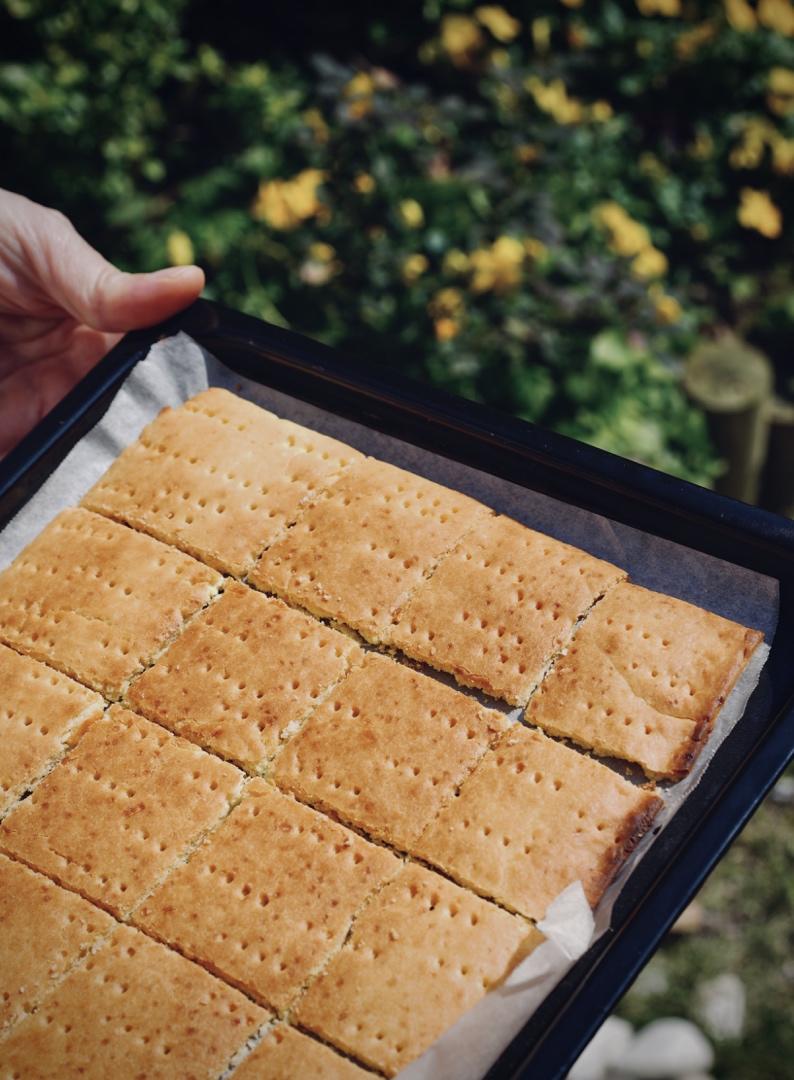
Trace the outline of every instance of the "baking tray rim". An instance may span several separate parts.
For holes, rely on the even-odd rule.
[[[158,340],[183,331],[234,369],[263,384],[474,467],[655,534],[779,578],[780,620],[760,685],[766,687],[763,704],[755,691],[743,719],[718,751],[700,784],[653,844],[654,857],[643,859],[629,878],[616,905],[612,927],[562,979],[490,1069],[487,1078],[562,1077],[655,950],[667,930],[741,830],[794,754],[794,672],[787,674],[781,652],[794,644],[794,523],[528,423],[350,358],[307,338],[202,299],[181,314],[157,326],[128,334],[4,460],[0,461],[0,529],[30,497],[78,439],[101,417],[124,378]]]

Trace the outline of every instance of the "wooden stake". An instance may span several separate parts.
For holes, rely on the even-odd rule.
[[[687,362],[684,377],[684,385],[689,395],[706,413],[712,440],[725,466],[715,485],[717,491],[749,503],[758,502],[761,473],[766,455],[768,438],[768,409],[773,387],[773,371],[770,362],[764,355],[733,335],[726,335],[718,341],[703,345],[696,349]]]
[[[771,410],[768,455],[764,472],[761,504],[766,508],[788,517],[794,518],[794,405],[775,398]]]

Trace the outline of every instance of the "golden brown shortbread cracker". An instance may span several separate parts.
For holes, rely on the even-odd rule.
[[[154,666],[132,683],[125,700],[137,711],[253,772],[260,768],[341,677],[361,652],[350,638],[283,604],[236,583],[230,583],[222,597],[197,616]]]
[[[158,881],[191,844],[224,815],[240,791],[244,775],[239,770],[119,706],[114,706],[84,734],[79,743],[37,786],[32,795],[13,810],[0,827],[0,848],[118,914],[126,915]]]
[[[43,1001],[38,1011],[18,1024],[0,1044],[1,1076],[32,1080],[116,1080],[173,1080],[177,1077],[213,1080],[225,1070],[230,1059],[268,1018],[268,1013],[246,999],[243,995],[188,960],[128,926],[119,926],[107,943],[75,970]]]
[[[501,713],[485,708],[469,697],[386,657],[370,654],[362,665],[349,674],[278,757],[274,777],[276,784],[308,802],[391,844],[404,848],[414,842],[508,723]]]
[[[580,879],[589,903],[594,906],[626,857],[651,824],[662,803],[654,793],[636,787],[600,763],[523,726],[515,725],[490,750],[463,784],[459,796],[450,802],[415,845],[414,852],[466,886],[536,920],[543,917],[550,902],[570,884]]]
[[[443,555],[473,526],[487,519],[491,511],[467,497],[383,462],[367,459],[358,462],[304,510],[291,530],[265,553],[249,577],[254,586],[275,593],[321,617],[330,617],[359,631],[367,640],[378,641],[393,615]]]
[[[101,715],[104,703],[100,695],[82,686],[66,676],[29,657],[0,644],[0,819],[10,808],[66,751],[70,742],[78,737],[82,724]]]
[[[180,630],[186,618],[208,602],[222,580],[215,571],[152,538],[82,509],[69,509],[58,515],[0,576],[0,639],[115,699],[128,679],[145,665],[168,640]]]
[[[35,1009],[67,971],[105,935],[111,932],[117,923],[109,915],[81,897],[64,889],[24,865],[0,855],[0,1029],[11,1026]]]
[[[568,642],[577,621],[599,597],[625,575],[624,571],[502,516],[484,521],[444,559],[430,580],[421,585],[402,611],[386,639],[412,657],[453,675],[461,684],[476,687],[516,705],[524,705],[553,656]]]
[[[623,758],[637,763],[651,776],[678,779],[689,771],[712,730],[716,716],[763,635],[682,601],[624,582],[611,591],[588,615],[570,646],[529,703],[526,718],[552,734],[564,736],[603,755]]]
[[[519,917],[511,915],[430,871],[411,863],[369,903],[356,921],[350,939],[296,1006],[293,1020],[391,1077],[417,1057],[465,1012],[508,975],[515,963],[541,943],[542,935]]]
[[[276,1009],[286,1009],[312,973],[342,944],[354,914],[383,881],[397,872],[401,863],[389,851],[369,843],[337,823],[282,794],[258,778],[247,786],[245,797],[219,829],[144,902],[134,916],[137,924]]]
[[[211,387],[177,409],[166,408],[121,455],[83,500],[83,506],[141,529],[223,571],[240,577],[250,570],[259,554],[294,520],[301,502],[362,455],[351,447],[276,416],[224,390]]]
[[[233,1073],[233,1080],[301,1080],[372,1080],[373,1074],[338,1054],[329,1047],[285,1024],[278,1024],[269,1032],[252,1052]]]

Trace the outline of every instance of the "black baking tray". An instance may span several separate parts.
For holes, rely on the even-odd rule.
[[[794,523],[492,410],[398,376],[371,363],[349,359],[326,346],[202,299],[177,317],[150,329],[128,334],[0,465],[0,529],[26,502],[77,441],[101,418],[124,378],[156,341],[183,330],[237,373],[306,402],[512,482],[777,579],[780,587],[779,621],[769,658],[743,719],[721,745],[705,775],[654,843],[652,857],[641,860],[622,890],[613,913],[612,926],[559,983],[488,1073],[489,1080],[524,1077],[545,1080],[563,1076],[658,946],[660,940],[732,842],[794,754]]]

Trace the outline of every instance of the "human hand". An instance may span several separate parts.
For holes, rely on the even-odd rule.
[[[146,274],[127,274],[116,269],[82,239],[66,217],[59,212],[36,204],[24,197],[0,189],[0,457],[7,453],[119,339],[123,332],[152,325],[186,307],[199,295],[205,282],[202,270],[195,266],[169,268]]]

